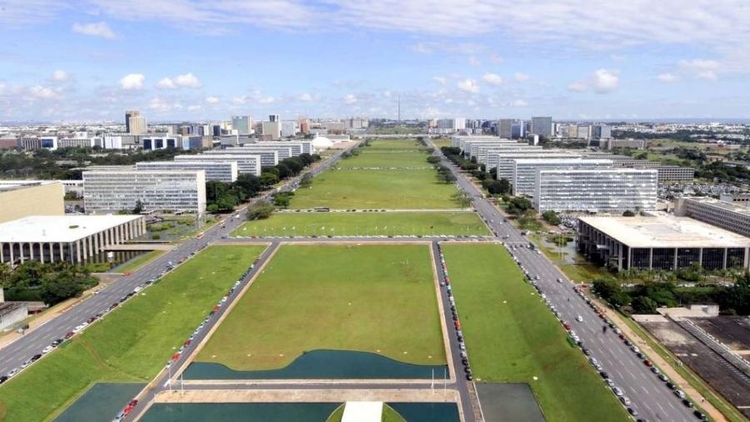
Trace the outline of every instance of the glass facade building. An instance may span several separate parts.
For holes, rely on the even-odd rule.
[[[612,160],[554,159],[539,158],[541,159],[518,159],[514,160],[514,167],[513,174],[511,179],[513,195],[518,196],[523,195],[530,196],[534,196],[536,192],[536,184],[537,172],[541,170],[562,170],[585,169],[612,169]]]
[[[136,163],[136,170],[178,171],[183,170],[193,170],[191,171],[204,170],[206,173],[206,180],[215,180],[230,183],[236,181],[238,173],[237,161],[205,161],[195,160],[193,161],[166,161],[140,162]]]

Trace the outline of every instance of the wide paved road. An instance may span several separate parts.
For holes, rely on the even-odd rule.
[[[543,255],[527,248],[529,241],[521,232],[509,223],[503,222],[504,216],[487,200],[483,198],[480,190],[463,174],[440,154],[436,152],[443,160],[443,164],[450,168],[457,178],[457,183],[461,189],[473,196],[476,210],[498,237],[507,244],[518,246],[513,253],[531,276],[539,275],[541,279],[538,283],[548,298],[560,313],[561,318],[569,322],[593,357],[597,359],[615,383],[632,402],[631,406],[638,411],[639,417],[651,421],[673,421],[677,422],[697,420],[690,409],[684,406],[681,402],[617,336],[612,330],[608,329],[606,333],[602,332],[603,322],[591,308],[572,290],[572,285],[558,268]],[[583,322],[574,321],[578,315],[583,316]],[[559,277],[564,283],[556,282]]]
[[[56,339],[63,337],[77,326],[96,314],[105,312],[112,304],[117,302],[127,294],[150,279],[157,278],[165,271],[169,262],[177,265],[180,260],[189,258],[196,252],[227,235],[246,221],[246,212],[242,209],[238,218],[228,217],[224,229],[218,224],[204,231],[204,235],[199,239],[195,238],[186,241],[128,276],[114,282],[94,295],[57,317],[36,328],[29,331],[23,336],[0,350],[0,375],[5,375],[13,369],[21,367],[22,363],[34,355],[39,353]],[[345,151],[341,151],[325,160],[310,172],[315,175],[325,170],[335,163]],[[287,182],[280,190],[295,189],[301,176]],[[272,193],[267,193],[258,199],[267,199]]]

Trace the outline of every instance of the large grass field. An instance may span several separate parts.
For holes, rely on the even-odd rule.
[[[445,363],[444,345],[438,311],[429,247],[425,245],[365,245],[361,246],[339,245],[286,245],[281,247],[264,271],[235,306],[199,354],[197,361],[221,363],[235,370],[256,370],[282,368],[306,351],[320,349],[351,350],[377,353],[406,363],[439,365]]]
[[[421,212],[337,213],[302,212],[298,213],[275,213],[268,219],[248,222],[233,232],[233,236],[316,236],[389,235],[488,235],[489,233],[485,225],[474,212]]]
[[[174,351],[189,335],[216,303],[263,250],[262,246],[219,246],[209,248],[185,263],[163,278],[161,282],[145,290],[111,313],[10,381],[0,387],[0,420],[15,421],[42,421],[60,412],[94,383],[102,381],[149,381],[158,373]],[[115,415],[102,415],[102,420],[110,420]]]
[[[435,170],[329,170],[315,177],[312,187],[297,189],[296,194],[292,199],[290,207],[294,209],[305,209],[319,207],[329,207],[333,209],[435,209],[458,208],[458,205],[450,198],[456,191],[455,185],[438,182]]]
[[[426,161],[428,154],[417,150],[411,150],[369,151],[366,147],[360,155],[346,159],[343,159],[336,163],[336,166],[341,168],[364,167],[379,167],[383,168],[390,167],[430,167],[434,166]]]
[[[548,421],[624,421],[628,419],[623,409],[579,351],[568,343],[563,329],[530,285],[523,281],[522,274],[502,246],[495,244],[470,245],[448,244],[443,247],[470,358],[476,378],[490,382],[522,382],[530,385]]]
[[[452,145],[452,141],[449,139],[434,139],[433,142],[437,148],[445,147],[449,147]]]

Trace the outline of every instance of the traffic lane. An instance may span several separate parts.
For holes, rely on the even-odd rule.
[[[441,257],[438,242],[433,242],[433,247],[432,249],[440,286],[439,298],[443,304],[444,313],[442,316],[446,323],[449,347],[452,355],[452,363],[448,368],[453,371],[454,377],[456,381],[456,387],[461,398],[461,405],[464,418],[464,422],[471,422],[475,421],[472,404],[472,399],[468,390],[468,382],[461,358],[461,351],[458,345],[457,336],[457,330],[453,321],[452,316],[449,318],[451,302],[447,293],[446,275],[441,266]],[[460,314],[458,311],[459,319],[460,321]]]
[[[571,285],[567,282],[557,283],[552,276],[558,275],[555,266],[542,265],[536,266],[534,261],[545,262],[540,256],[530,252],[517,251],[522,265],[525,263],[541,274],[540,286],[556,307],[562,318],[568,321],[590,351],[592,356],[596,357],[607,371],[607,362],[611,363],[608,373],[615,382],[632,401],[631,406],[643,416],[660,418],[666,415],[681,415],[692,419],[692,413],[675,396],[668,400],[654,402],[653,397],[671,393],[666,387],[624,343],[617,337],[613,330],[602,333],[602,327],[604,323],[585,301],[573,292]],[[579,314],[584,320],[581,324],[574,321]],[[556,303],[561,298],[566,300]]]

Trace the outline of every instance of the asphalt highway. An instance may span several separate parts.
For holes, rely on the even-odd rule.
[[[443,164],[451,169],[456,177],[458,186],[473,197],[474,207],[497,237],[507,245],[516,246],[512,253],[532,277],[539,275],[540,279],[537,283],[552,305],[556,306],[561,318],[570,323],[572,328],[591,352],[591,356],[597,359],[614,382],[632,402],[630,407],[636,410],[640,419],[651,421],[685,421],[698,420],[693,414],[693,410],[683,405],[681,401],[619,338],[612,329],[602,330],[604,323],[587,303],[573,291],[573,285],[557,267],[542,254],[528,248],[529,240],[516,228],[504,221],[504,217],[460,171],[440,154],[436,152],[443,160]],[[575,321],[580,314],[582,322]],[[557,282],[558,278],[562,279],[562,283]]]

